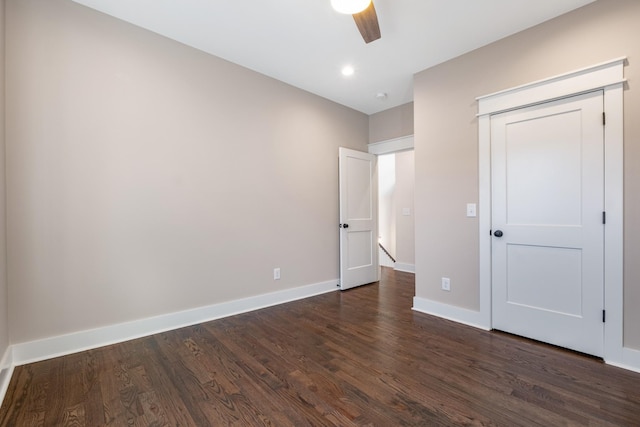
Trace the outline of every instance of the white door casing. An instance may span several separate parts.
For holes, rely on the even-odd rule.
[[[502,330],[597,356],[603,356],[604,260],[604,158],[603,135],[603,91],[599,91],[491,116],[492,186],[492,269],[493,327]]]
[[[339,147],[340,222],[339,226],[340,240],[340,289],[344,290],[379,280],[377,232],[377,180],[376,155]]]
[[[624,347],[623,338],[623,170],[623,96],[625,84],[624,69],[626,58],[622,57],[574,71],[487,95],[478,98],[479,168],[479,200],[478,219],[479,223],[480,293],[480,308],[477,312],[451,309],[443,312],[443,316],[462,319],[465,323],[488,329],[492,328],[491,248],[494,237],[489,234],[491,227],[491,115],[601,89],[604,91],[604,109],[606,113],[605,140],[605,192],[604,209],[607,213],[607,221],[604,231],[604,262],[606,323],[604,325],[604,361],[610,364],[635,370],[640,369],[640,363],[632,352]]]

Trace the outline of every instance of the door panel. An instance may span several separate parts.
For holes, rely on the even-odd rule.
[[[371,188],[372,164],[370,158],[362,159],[352,154],[346,156],[347,190],[346,200],[347,216],[350,220],[371,220],[373,215],[373,209]]]
[[[527,337],[599,356],[603,354],[603,330],[602,318],[604,286],[603,277],[604,246],[602,216],[604,201],[604,147],[602,119],[603,105],[603,92],[596,92],[497,115],[491,118],[492,180],[492,303],[493,327]],[[496,229],[503,232],[502,238],[495,235]]]
[[[582,316],[581,300],[582,296],[582,255],[579,249],[517,245],[513,244],[507,246],[507,302],[537,309],[577,316]]]
[[[348,248],[359,248],[362,250],[350,250],[348,256],[348,264],[350,269],[365,268],[373,265],[372,252],[373,234],[370,230],[358,231],[347,231],[345,233],[347,240],[347,244]]]
[[[507,125],[505,139],[506,159],[507,220],[509,224],[581,225],[581,128],[581,111],[575,110],[554,115],[541,117],[528,117],[519,122],[512,122]],[[548,209],[548,204],[552,204],[555,209]]]
[[[377,234],[377,183],[376,156],[371,154],[343,148],[339,148],[340,191],[340,286],[342,290],[377,281],[379,277]]]

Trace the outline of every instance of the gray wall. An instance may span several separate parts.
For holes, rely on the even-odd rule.
[[[384,141],[414,134],[414,104],[412,102],[373,114],[369,118],[369,143]]]
[[[5,0],[0,0],[0,359],[1,361],[9,345],[8,308],[8,295],[7,276],[6,253],[6,241],[5,214],[6,210],[5,201],[5,124],[4,120],[5,102],[4,70],[5,58],[4,45],[5,47]]]
[[[395,154],[396,174],[396,186],[394,198],[394,204],[396,216],[396,241],[395,254],[396,262],[403,265],[405,268],[415,266],[415,234],[414,217],[415,213],[414,202],[414,185],[415,179],[414,162],[414,150],[399,152]],[[410,215],[407,216],[403,214],[403,208],[409,208]]]
[[[417,74],[414,79],[416,180],[416,263],[417,275],[416,292],[419,297],[473,310],[479,310],[478,220],[465,217],[465,204],[478,200],[477,106],[476,97],[624,56],[628,57],[625,75],[629,82],[624,94],[625,206],[624,314],[625,346],[640,350],[640,306],[640,223],[640,129],[640,94],[635,86],[640,79],[640,2],[636,0],[600,0],[592,4]],[[452,291],[448,294],[440,290],[441,276],[451,277]]]
[[[395,185],[393,195],[390,201],[393,214],[389,215],[393,218],[393,233],[387,233],[393,236],[394,242],[387,247],[395,257],[397,262],[404,268],[415,265],[414,198],[414,155],[412,150],[408,152],[396,153],[395,160]],[[414,134],[414,103],[410,102],[369,116],[369,142],[372,143],[394,139]],[[402,208],[410,208],[411,215],[405,217],[402,213]]]
[[[338,146],[367,150],[368,116],[65,0],[8,0],[7,5],[7,149],[10,327],[13,344],[336,279],[338,275]],[[272,280],[272,268],[281,267],[282,280]]]

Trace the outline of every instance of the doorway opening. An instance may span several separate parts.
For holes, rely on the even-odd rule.
[[[392,140],[369,144],[367,153],[341,147],[339,149],[339,205],[340,217],[339,221],[340,239],[340,277],[339,288],[343,290],[377,281],[380,275],[378,220],[378,185],[378,156],[394,153],[393,162],[394,175],[393,194],[400,193],[400,197],[392,196],[407,202],[401,204],[399,216],[406,217],[407,221],[401,221],[401,227],[394,226],[396,249],[398,249],[398,233],[408,236],[400,241],[402,245],[399,252],[403,258],[395,259],[393,269],[415,273],[413,207],[414,175],[413,135]],[[385,182],[384,187],[390,187]]]
[[[400,271],[415,273],[414,202],[414,153],[412,149],[378,155],[378,225],[379,255],[380,265],[393,268]]]

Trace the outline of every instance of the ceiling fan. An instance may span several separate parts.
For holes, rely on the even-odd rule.
[[[346,14],[352,14],[357,27],[363,38],[366,44],[381,38],[381,35],[376,11],[372,0],[331,0],[331,4],[336,11]]]

